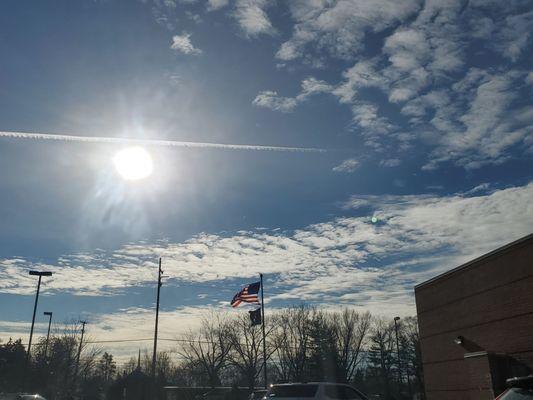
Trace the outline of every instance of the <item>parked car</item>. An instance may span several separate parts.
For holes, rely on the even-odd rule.
[[[0,400],[46,400],[45,398],[37,394],[19,393],[11,393],[3,394],[5,393],[0,393]]]
[[[506,381],[506,382],[509,387],[506,391],[496,398],[496,400],[533,400],[533,375],[528,376],[511,378]]]
[[[272,385],[268,391],[266,396],[268,400],[310,399],[319,400],[368,400],[367,396],[351,386],[346,384],[342,384],[319,382],[312,382],[310,383],[298,383],[278,384]]]
[[[256,390],[252,392],[249,397],[249,400],[259,400],[263,399],[266,395],[267,394],[267,390]]]

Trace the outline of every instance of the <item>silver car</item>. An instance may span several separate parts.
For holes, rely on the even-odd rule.
[[[266,394],[267,400],[307,400],[311,399],[318,400],[368,400],[367,396],[351,386],[346,384],[342,384],[321,382],[313,382],[309,383],[298,383],[276,384],[272,385]]]

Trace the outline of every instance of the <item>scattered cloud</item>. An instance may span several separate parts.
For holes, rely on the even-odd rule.
[[[378,33],[394,26],[413,15],[420,8],[420,0],[358,0],[340,0],[335,2],[296,0],[290,2],[289,6],[292,18],[295,22],[291,38],[282,44],[276,55],[277,58],[286,61],[294,60],[303,56],[309,52],[313,55],[323,53],[345,59],[351,59],[365,48],[363,44],[368,32]]]
[[[451,162],[470,170],[488,164],[500,164],[508,160],[511,149],[531,150],[531,105],[515,110],[523,83],[532,84],[531,73],[509,65],[505,67],[467,68],[467,53],[497,52],[512,62],[519,62],[532,40],[533,11],[515,2],[464,2],[460,0],[432,1],[361,1],[311,2],[302,0],[291,2],[289,9],[295,23],[292,37],[282,44],[275,56],[286,63],[297,60],[313,65],[309,60],[325,60],[324,56],[349,60],[358,57],[354,65],[344,71],[339,82],[325,86],[321,91],[336,96],[340,103],[351,106],[353,131],[364,138],[366,145],[378,152],[395,151],[394,158],[411,147],[415,139],[433,148],[423,169],[433,169],[445,162]],[[265,106],[285,112],[292,111],[307,98],[303,90],[294,97],[275,96],[279,101],[265,102]],[[367,33],[391,31],[385,38],[381,50],[366,58],[364,45]],[[394,113],[395,108],[376,101],[376,94],[369,101],[368,90],[385,93],[389,104],[399,107],[401,114]],[[406,115],[407,122],[401,122]]]
[[[318,80],[312,77],[303,80],[301,84],[301,92],[295,97],[287,97],[279,96],[277,92],[268,90],[260,92],[252,102],[253,105],[277,111],[286,112],[293,112],[297,106],[307,100],[312,95],[320,93],[327,93],[332,91],[333,87],[324,81]]]
[[[236,0],[234,13],[233,14],[244,34],[249,37],[255,37],[262,34],[271,35],[275,34],[276,32],[266,12],[266,9],[273,4],[271,0]]]
[[[530,44],[531,42],[531,33],[533,30],[533,10],[522,14],[508,15],[500,23],[496,30],[496,40],[495,47],[504,56],[514,62],[518,61]]]
[[[228,6],[229,2],[229,0],[208,0],[207,3],[207,7],[208,11],[213,11],[218,10],[227,6]]]
[[[298,104],[298,100],[294,98],[278,96],[280,95],[275,91],[268,90],[260,92],[252,102],[256,106],[267,108],[277,111],[286,112],[291,112],[295,109]]]
[[[170,48],[184,54],[189,55],[198,55],[202,53],[202,51],[193,45],[190,39],[191,35],[189,33],[185,33],[181,35],[174,35],[172,39],[172,43]]]
[[[336,166],[332,169],[334,172],[349,172],[349,173],[353,172],[359,167],[360,163],[357,159],[353,158],[352,158],[344,160],[341,164],[340,164]]]
[[[389,159],[383,160],[380,161],[380,165],[386,167],[396,167],[400,165],[401,165],[401,160],[397,158],[393,158]]]
[[[98,251],[64,256],[52,264],[33,263],[23,258],[0,259],[0,292],[32,295],[36,281],[26,274],[31,267],[52,271],[55,275],[43,281],[43,292],[49,295],[58,292],[79,295],[114,295],[132,287],[150,284],[156,279],[157,259],[162,256],[169,279],[165,286],[212,282],[216,284],[229,279],[249,280],[261,272],[267,274],[271,283],[272,301],[279,300],[297,299],[326,302],[337,296],[358,292],[378,292],[381,300],[392,286],[399,296],[410,296],[414,285],[437,274],[531,232],[533,210],[530,199],[533,195],[533,182],[525,186],[492,191],[484,195],[478,193],[447,196],[427,195],[395,196],[355,196],[345,203],[346,209],[366,210],[367,214],[356,217],[342,217],[308,226],[292,232],[272,230],[242,231],[227,235],[201,234],[181,243],[159,242],[126,245],[112,252]],[[218,301],[218,295],[211,295],[217,297],[203,300]],[[395,302],[395,296],[390,294],[390,302]]]

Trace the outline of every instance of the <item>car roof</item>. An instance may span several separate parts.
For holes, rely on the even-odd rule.
[[[284,383],[274,384],[270,386],[287,386],[300,385],[298,386],[305,385],[335,385],[350,386],[350,385],[345,383],[325,382],[294,382],[290,383]]]

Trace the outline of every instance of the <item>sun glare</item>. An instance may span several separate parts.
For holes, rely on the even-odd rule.
[[[143,147],[129,147],[118,152],[113,158],[114,165],[120,176],[127,180],[139,180],[150,176],[153,170],[153,163],[150,155]]]

